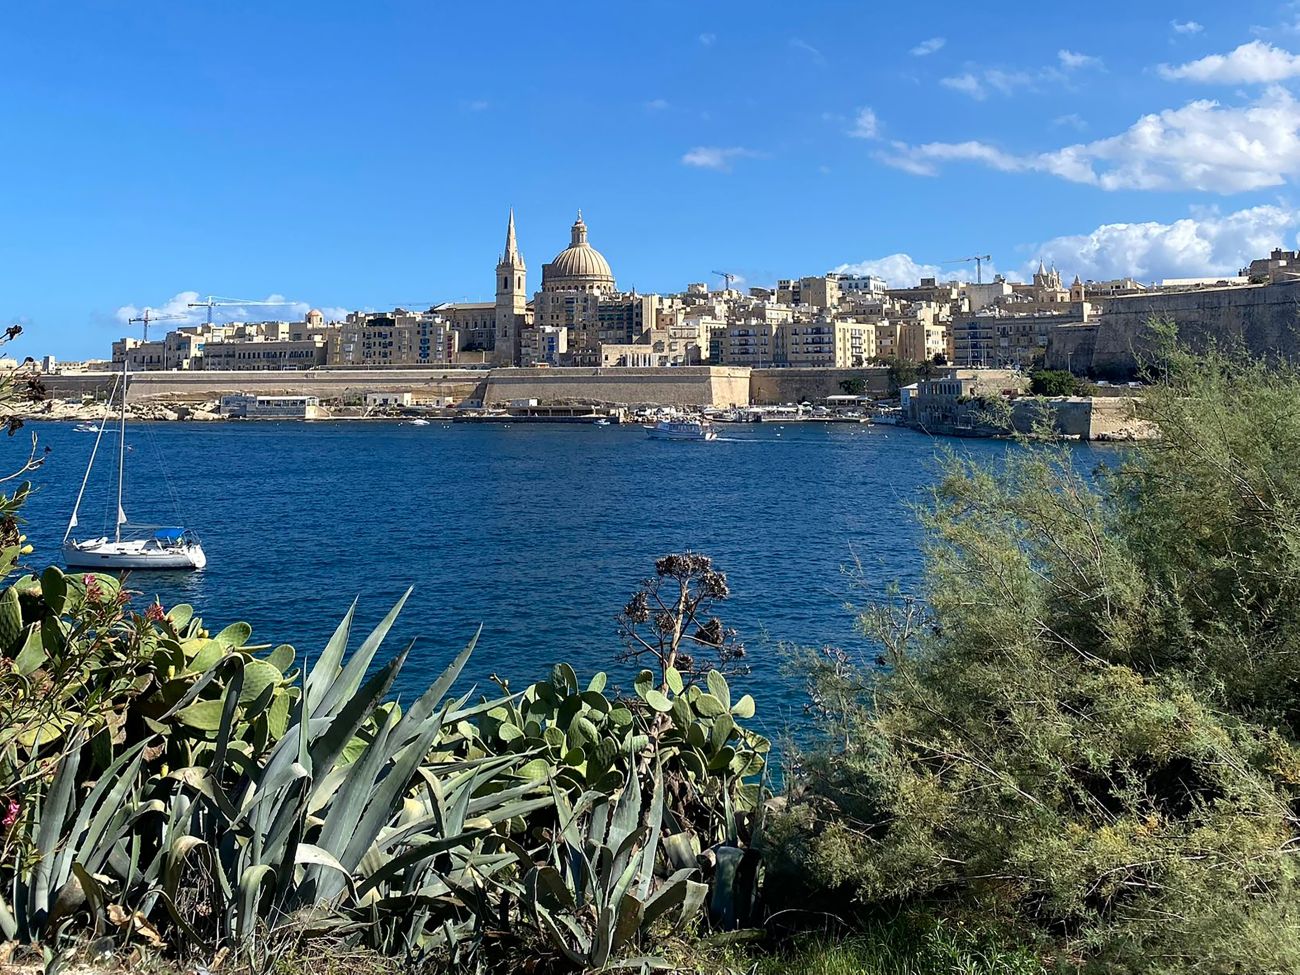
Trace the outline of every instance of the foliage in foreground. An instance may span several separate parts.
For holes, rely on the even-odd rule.
[[[846,895],[861,906],[920,902],[936,910],[998,918],[1029,939],[1052,936],[1093,967],[1136,972],[1288,972],[1300,967],[1300,749],[1298,745],[1300,646],[1300,374],[1213,352],[1199,359],[1170,348],[1163,379],[1145,405],[1164,439],[1092,478],[1081,475],[1069,451],[1038,446],[1013,454],[1000,474],[952,457],[925,520],[931,534],[925,606],[904,598],[871,609],[864,622],[883,649],[879,669],[825,654],[811,663],[828,746],[802,757],[785,813],[768,824],[775,869],[789,889]]]
[[[603,673],[581,686],[567,664],[521,693],[474,701],[449,694],[472,649],[472,642],[425,692],[404,708],[389,696],[411,647],[381,664],[380,651],[402,602],[349,654],[352,611],[311,666],[299,668],[292,647],[250,647],[244,623],[211,635],[188,606],[135,613],[117,581],[101,575],[69,576],[53,568],[0,591],[0,792],[8,812],[0,840],[0,939],[39,944],[51,958],[76,935],[134,940],[213,958],[224,946],[248,956],[291,933],[300,938],[332,937],[391,956],[463,967],[486,964],[485,946],[550,942],[556,968],[602,966],[646,951],[649,925],[669,917],[679,926],[702,908],[707,890],[699,856],[747,836],[768,744],[738,723],[754,713],[751,698],[732,702],[726,680],[717,672],[643,671],[629,699],[607,696]],[[687,594],[709,561],[684,555],[661,561],[661,569],[681,568]]]

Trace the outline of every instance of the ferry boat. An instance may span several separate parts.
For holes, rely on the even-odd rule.
[[[73,536],[79,525],[78,517],[87,486],[104,433],[109,427],[107,420],[99,426],[89,460],[65,534],[62,547],[65,564],[71,569],[118,570],[200,570],[206,565],[207,559],[197,536],[186,528],[138,525],[129,527],[123,501],[125,484],[127,365],[124,360],[121,381],[121,406],[118,428],[117,473],[117,515],[113,534],[79,539]]]
[[[716,439],[717,433],[707,420],[689,419],[661,419],[652,426],[646,428],[650,437],[656,439],[699,441],[710,441]]]

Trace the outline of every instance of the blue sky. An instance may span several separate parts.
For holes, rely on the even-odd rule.
[[[1300,6],[1284,2],[1164,3],[1019,4],[999,11],[987,4],[525,3],[82,2],[7,4],[0,13],[0,323],[25,323],[24,352],[103,356],[132,308],[178,308],[183,292],[294,300],[277,318],[314,304],[329,310],[489,298],[508,206],[514,206],[532,288],[580,208],[622,286],[665,292],[726,269],[753,285],[848,265],[904,283],[922,273],[962,273],[954,258],[989,252],[998,270],[1017,277],[1042,254],[1069,275],[1159,277],[1226,273],[1276,243],[1295,246],[1300,220],[1293,184],[1300,167]]]

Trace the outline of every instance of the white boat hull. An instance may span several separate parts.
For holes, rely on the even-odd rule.
[[[63,546],[64,563],[72,569],[117,570],[201,570],[206,564],[206,557],[200,544],[160,545],[154,540],[126,540],[119,542],[105,539],[83,542],[68,541]]]

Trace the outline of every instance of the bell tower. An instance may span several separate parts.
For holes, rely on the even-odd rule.
[[[526,322],[526,266],[517,246],[513,210],[511,208],[509,218],[505,248],[496,269],[495,328],[495,345],[492,360],[495,365],[509,366],[519,363],[520,333]]]

